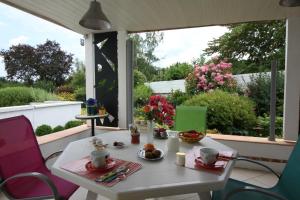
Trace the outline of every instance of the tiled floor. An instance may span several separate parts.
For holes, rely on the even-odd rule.
[[[231,178],[239,180],[255,185],[266,188],[271,187],[276,184],[277,180],[277,177],[270,173],[262,171],[248,170],[247,169],[235,168],[231,174]],[[199,200],[199,198],[197,194],[185,194],[187,195],[170,196],[161,198],[157,198],[154,200]],[[79,188],[70,199],[71,200],[84,200],[86,196],[87,190],[83,189],[84,188]],[[101,196],[101,198],[99,195],[98,200],[109,200],[106,198]],[[7,200],[1,193],[0,195],[0,200]],[[153,200],[155,199],[150,199]]]

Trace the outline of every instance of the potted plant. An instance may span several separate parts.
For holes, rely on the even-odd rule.
[[[95,115],[99,114],[97,112],[97,100],[93,98],[89,98],[86,102],[87,115]]]

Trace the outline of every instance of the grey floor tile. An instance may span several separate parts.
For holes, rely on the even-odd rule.
[[[253,178],[264,175],[267,173],[265,171],[253,170],[238,168],[234,168],[232,172],[230,177],[234,179],[242,181],[247,180],[251,178]]]
[[[271,187],[275,185],[278,181],[278,180],[277,176],[273,175],[275,174],[270,173],[260,176],[254,178],[254,180],[258,181],[264,184],[269,187]]]

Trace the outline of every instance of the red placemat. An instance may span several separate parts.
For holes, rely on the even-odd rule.
[[[226,167],[230,159],[233,158],[233,152],[231,151],[220,151],[219,154],[218,160],[211,166],[205,165],[201,162],[200,151],[201,147],[194,147],[192,150],[186,153],[185,162],[185,167],[198,170],[203,170],[214,173],[219,174],[221,174]],[[197,158],[199,158],[197,163],[196,160]]]
[[[101,176],[107,173],[112,171],[120,166],[125,165],[129,168],[129,170],[126,174],[127,178],[129,176],[140,169],[141,169],[142,165],[139,163],[117,159],[113,158],[113,159],[116,163],[114,167],[107,170],[95,171],[89,171],[87,170],[85,165],[89,162],[90,162],[90,157],[88,156],[78,160],[76,160],[60,166],[61,168],[66,170],[83,177],[90,179],[94,181],[96,178]],[[109,187],[111,187],[121,181],[120,179],[116,179],[112,181],[107,183],[108,182],[96,182],[99,184]]]

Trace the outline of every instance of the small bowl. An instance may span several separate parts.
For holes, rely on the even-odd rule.
[[[116,141],[117,145],[115,145],[115,141],[113,145],[115,148],[121,149],[125,147],[125,144],[122,142],[117,142]]]

